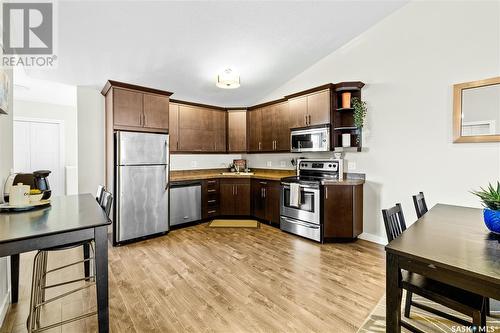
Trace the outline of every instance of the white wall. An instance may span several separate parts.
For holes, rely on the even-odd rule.
[[[360,80],[366,83],[362,98],[368,102],[367,123],[363,140],[365,152],[347,154],[347,159],[357,162],[357,171],[368,174],[365,188],[364,231],[373,239],[386,239],[380,209],[402,202],[408,222],[416,220],[410,195],[423,190],[431,206],[439,202],[470,206],[479,206],[479,201],[468,191],[500,179],[500,143],[470,144],[452,144],[452,84],[492,77],[500,75],[500,3],[472,1],[458,2],[411,2],[347,44],[318,62],[270,94],[262,102],[282,97],[287,94],[329,82]],[[249,157],[253,164],[255,158]]]
[[[6,69],[11,83],[10,90],[8,115],[0,114],[0,183],[1,197],[0,202],[3,202],[3,185],[13,166],[13,100],[12,95],[13,81],[12,70]],[[9,266],[10,266],[8,258],[0,258],[0,324],[2,323],[8,307],[10,299],[10,285],[9,281],[10,271]]]
[[[93,87],[77,86],[77,113],[78,135],[78,187],[79,193],[90,193],[94,194],[99,184],[104,184],[104,174],[105,170],[104,157],[105,152],[104,133],[104,99],[100,92],[97,88]]]
[[[64,121],[64,166],[77,166],[78,162],[78,155],[77,114],[76,106],[50,104],[41,102],[29,101],[15,99],[14,117],[30,118],[56,120],[60,120]],[[77,183],[79,179],[66,179],[66,182]],[[77,178],[76,174],[73,176]]]

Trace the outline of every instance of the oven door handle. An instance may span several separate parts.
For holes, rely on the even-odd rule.
[[[312,229],[316,229],[320,228],[320,225],[316,225],[303,223],[295,220],[291,220],[283,217],[283,218],[286,222],[302,226],[308,228]]]
[[[299,186],[302,188],[306,188],[317,189],[317,187],[309,185],[305,185],[301,184]],[[285,186],[287,188],[291,187],[290,186],[290,183],[282,182],[281,184]]]

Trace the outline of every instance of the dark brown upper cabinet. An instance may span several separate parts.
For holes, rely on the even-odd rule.
[[[260,106],[254,107],[248,112],[248,152],[262,152],[289,151],[289,131],[290,127],[289,122],[290,118],[289,113],[288,102],[281,100],[273,102],[267,103]]]
[[[281,102],[276,104],[271,107],[273,120],[272,127],[273,130],[272,139],[274,141],[273,146],[274,151],[290,151],[290,121],[289,102]]]
[[[229,110],[228,113],[228,152],[247,152],[247,114],[246,110]]]
[[[227,152],[226,146],[226,111],[223,109],[218,109],[211,107],[173,100],[178,106],[178,124],[177,129],[171,129],[172,132],[177,134],[177,139],[176,150],[171,151],[203,153],[201,152],[216,153],[218,152],[223,153]],[[174,140],[171,137],[171,142]]]
[[[169,97],[172,93],[165,91],[109,80],[101,92],[105,96],[106,102],[106,127],[112,128],[112,130],[125,130],[167,133],[169,128]]]
[[[330,88],[314,92],[301,96],[294,97],[289,99],[290,119],[290,128],[296,128],[330,124],[331,106],[331,93]]]
[[[165,98],[164,96],[148,94],[143,94],[143,103],[144,121],[143,126],[147,128],[159,128],[168,130],[169,126],[169,97]]]
[[[170,150],[171,152],[176,151],[178,151],[179,147],[179,133],[178,129],[179,123],[179,104],[174,103],[170,103],[169,106],[169,134]]]

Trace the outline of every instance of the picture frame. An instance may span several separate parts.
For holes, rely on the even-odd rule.
[[[10,79],[7,73],[6,73],[5,69],[0,69],[0,114],[8,114],[9,101],[10,89]]]

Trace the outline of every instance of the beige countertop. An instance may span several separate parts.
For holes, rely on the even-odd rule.
[[[365,180],[363,179],[347,179],[343,178],[345,179],[341,181],[335,180],[326,180],[322,181],[322,185],[340,185],[353,186],[360,185],[365,183]]]
[[[205,169],[201,170],[187,170],[171,171],[170,177],[170,181],[174,182],[177,181],[194,180],[198,180],[220,178],[252,178],[259,179],[274,180],[278,181],[282,178],[295,175],[295,170],[264,169],[252,169],[253,175],[222,175],[222,172],[228,172],[227,169]]]
[[[174,182],[178,181],[197,180],[231,178],[247,178],[271,180],[280,181],[282,178],[296,175],[295,170],[265,169],[252,169],[253,175],[222,175],[222,172],[227,172],[227,169],[204,169],[200,170],[183,170],[171,171],[170,177],[170,181]],[[342,185],[353,186],[365,183],[364,179],[345,179],[342,181],[324,181],[323,185]]]

